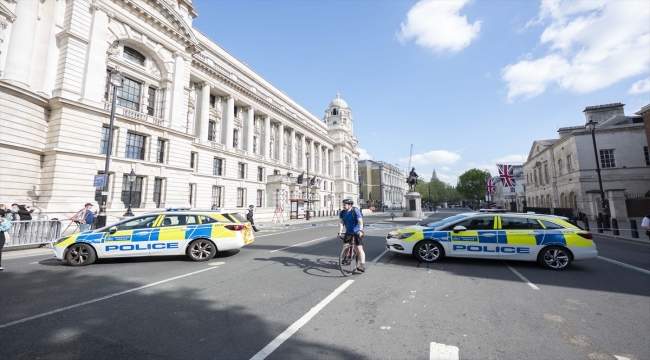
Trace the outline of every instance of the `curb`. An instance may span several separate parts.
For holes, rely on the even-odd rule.
[[[637,239],[626,237],[607,234],[601,233],[597,233],[590,232],[595,236],[601,236],[613,239],[625,241],[641,244],[650,245],[650,241],[646,240]]]

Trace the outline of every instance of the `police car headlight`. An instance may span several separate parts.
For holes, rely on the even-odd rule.
[[[55,241],[55,244],[58,244],[63,242],[70,238],[69,236],[67,237],[63,237]]]
[[[389,233],[388,238],[403,239],[409,238],[410,237],[416,233]]]

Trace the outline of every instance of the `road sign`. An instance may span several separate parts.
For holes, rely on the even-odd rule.
[[[95,187],[104,187],[106,184],[106,175],[104,174],[98,174],[94,176],[94,180],[93,185]]]

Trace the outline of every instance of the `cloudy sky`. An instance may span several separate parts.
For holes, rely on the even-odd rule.
[[[588,106],[622,101],[629,115],[650,102],[650,6],[647,1],[621,0],[468,1],[464,0],[427,1],[259,0],[194,0],[199,15],[193,25],[321,119],[337,91],[351,107],[362,157],[408,166],[410,145],[414,146],[411,163],[421,175],[431,173],[434,168],[442,180],[454,184],[461,173],[475,167],[497,173],[495,163],[523,163],[534,140],[557,138],[557,127],[584,124],[583,109]]]

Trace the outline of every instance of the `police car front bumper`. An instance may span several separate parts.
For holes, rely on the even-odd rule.
[[[406,244],[399,239],[388,237],[386,239],[386,248],[391,251],[394,252],[406,254],[410,254],[412,251],[412,245],[411,243],[409,247],[408,245],[410,244]]]
[[[64,260],[64,257],[65,251],[67,247],[58,247],[55,245],[53,246],[54,258],[55,258],[59,260]]]

